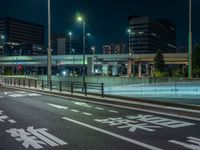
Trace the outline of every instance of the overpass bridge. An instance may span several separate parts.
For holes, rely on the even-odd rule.
[[[152,67],[155,54],[135,54],[131,55],[127,54],[96,54],[94,55],[85,55],[86,60],[85,63],[87,67],[87,73],[89,74],[93,74],[97,72],[97,68],[101,68],[101,73],[104,74],[108,74],[108,68],[111,68],[112,72],[113,75],[117,75],[120,67],[125,66],[128,75],[132,74],[137,73],[138,76],[142,76],[142,70],[145,70],[145,75],[151,75],[152,73],[153,67]],[[17,66],[21,65],[25,67],[32,68],[43,68],[45,71],[47,67],[47,56],[43,55],[45,56],[8,56],[0,57],[0,66],[2,71],[6,68],[12,68],[13,71]],[[83,55],[53,55],[52,58],[52,67],[54,68],[59,67],[63,68],[68,67],[77,67],[82,68],[79,66],[82,66],[83,62]],[[165,64],[174,65],[176,64],[184,66],[188,64],[188,58],[187,53],[166,53],[168,54],[163,54],[165,62]]]

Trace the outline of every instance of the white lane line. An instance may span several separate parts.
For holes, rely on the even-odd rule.
[[[162,150],[162,149],[149,145],[133,139],[131,139],[127,137],[111,132],[97,127],[91,126],[91,125],[80,122],[66,117],[62,117],[62,119],[69,121],[82,126],[89,128],[102,133],[109,135],[122,140],[135,144],[142,147],[146,148],[150,150]]]
[[[5,97],[1,96],[0,97],[2,99]]]
[[[50,103],[46,103],[46,104],[59,109],[67,109],[69,108],[64,106],[52,104]]]
[[[90,116],[93,115],[91,113],[83,112],[82,114]]]
[[[71,109],[72,112],[80,112],[80,111],[75,109]]]
[[[108,110],[109,112],[114,113],[120,113],[118,111],[112,110]]]
[[[190,117],[181,115],[177,114],[179,115],[169,113],[165,113],[157,111],[150,110],[146,110],[144,109],[138,108],[127,106],[120,105],[114,104],[110,104],[101,102],[97,102],[89,100],[86,100],[78,98],[74,98],[67,96],[57,95],[49,93],[46,93],[42,91],[37,91],[37,93],[40,93],[46,95],[57,97],[64,98],[68,98],[72,100],[76,100],[76,101],[78,100],[82,102],[88,102],[93,104],[97,104],[107,106],[111,106],[113,107],[126,109],[131,110],[141,111],[144,112],[156,114],[167,116],[181,118],[183,119],[187,119],[195,121],[199,121],[200,123],[200,119],[195,117]],[[123,102],[130,103],[132,102],[125,101]],[[26,91],[30,91],[29,89],[25,89]],[[12,87],[12,89],[17,89],[14,87]],[[190,111],[189,109],[188,113]],[[112,101],[114,100],[109,100]],[[145,105],[144,103],[143,105]],[[178,108],[177,110],[179,110]]]
[[[166,113],[152,110],[147,110],[140,108],[133,107],[129,106],[125,106],[116,104],[112,104],[101,102],[90,101],[90,100],[79,99],[77,100],[88,102],[95,104],[103,105],[105,106],[109,106],[113,107],[126,109],[130,110],[139,111],[150,113],[162,115],[167,116],[179,118],[192,120],[195,121],[200,121],[200,119],[195,117],[190,117],[177,114]],[[60,97],[65,98],[69,98],[71,97],[61,96],[57,96]],[[70,98],[76,100],[78,99],[72,98]]]
[[[8,121],[13,124],[17,122],[16,121],[12,119],[9,119]]]
[[[104,108],[99,107],[95,107],[95,109],[102,110],[104,110]]]

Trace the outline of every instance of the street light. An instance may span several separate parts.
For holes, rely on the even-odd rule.
[[[129,37],[128,43],[129,47],[128,46],[129,51],[129,55],[133,54],[132,53],[130,49],[130,41],[131,29],[126,30],[128,31]]]
[[[85,34],[89,37],[90,35],[91,37],[91,33],[90,33]]]
[[[3,52],[3,56],[5,52],[5,46],[4,48],[5,40],[5,36],[3,35],[1,35],[2,42]]]
[[[91,49],[94,57],[96,49],[95,46],[92,46]]]
[[[192,15],[192,0],[189,0],[189,30],[188,45],[188,78],[191,79],[192,77],[192,36],[191,25],[192,21],[191,23]]]
[[[75,74],[75,49],[73,47],[72,51],[73,55],[73,77]]]
[[[78,16],[77,19],[79,22],[82,22],[83,30],[83,83],[85,83],[85,69],[86,71],[85,64],[85,26],[86,22],[85,24],[85,18],[81,16]]]
[[[48,60],[48,67],[47,65],[48,71],[47,80],[50,81],[51,81],[52,77],[51,76],[52,72],[51,68],[52,70],[51,65],[52,65],[51,62],[51,10],[50,9],[51,5],[50,0],[48,0],[48,51],[47,49],[48,53],[48,57],[47,62]]]
[[[72,54],[72,48],[71,44],[72,36],[72,32],[69,32],[68,34],[70,38],[70,44],[69,42],[70,50],[70,54]]]

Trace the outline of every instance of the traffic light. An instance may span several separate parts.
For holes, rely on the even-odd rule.
[[[22,65],[18,65],[18,71],[22,71],[23,67]]]

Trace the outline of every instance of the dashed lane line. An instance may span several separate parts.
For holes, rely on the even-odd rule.
[[[91,113],[83,112],[82,114],[89,116],[93,115]]]
[[[127,142],[133,143],[134,144],[145,148],[151,150],[164,150],[162,149],[149,145],[136,140],[132,139],[129,138],[115,133],[99,128],[94,126],[92,126],[88,124],[74,120],[66,117],[62,117],[62,119],[66,120],[73,123],[86,127],[99,132],[112,136],[119,139],[123,140]]]
[[[76,113],[81,112],[81,111],[74,109],[70,109],[67,107],[59,105],[48,103],[46,103],[46,104],[56,108],[59,109],[66,109],[64,110],[69,109],[71,111]],[[89,116],[93,115],[91,113],[83,112],[82,113],[82,114]]]
[[[114,113],[120,113],[118,111],[112,110],[108,110],[109,112]]]
[[[16,121],[12,119],[9,119],[8,121],[13,124],[17,122]]]
[[[69,108],[64,106],[52,104],[50,103],[46,103],[46,104],[59,109],[67,109]]]
[[[73,109],[69,109],[73,112],[81,112],[79,110]]]
[[[64,98],[68,98],[72,100],[76,100],[76,101],[78,100],[82,102],[87,102],[91,103],[96,104],[107,106],[111,106],[113,107],[126,109],[131,110],[133,110],[145,112],[157,114],[167,116],[181,118],[183,119],[187,119],[195,121],[200,121],[200,119],[196,117],[191,117],[178,114],[177,116],[177,114],[167,113],[151,110],[149,110],[138,108],[127,106],[120,105],[116,104],[112,104],[101,102],[97,102],[89,100],[82,99],[78,98],[73,98],[68,96],[58,95],[53,94],[49,93],[46,93],[42,91],[37,91],[35,92],[40,93],[45,95],[57,97]],[[23,89],[26,91],[31,91],[28,89]],[[13,87],[11,87],[14,89],[17,89]],[[189,111],[191,110],[186,110]],[[178,108],[177,110],[179,110]]]
[[[102,110],[104,110],[104,108],[99,107],[95,107],[95,109]]]

